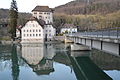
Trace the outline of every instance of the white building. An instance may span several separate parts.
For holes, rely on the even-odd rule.
[[[16,29],[16,37],[19,38],[20,38],[20,30],[18,29]]]
[[[21,31],[21,35],[22,33],[21,37],[22,43],[28,43],[26,42],[30,43],[31,41],[31,43],[36,42],[42,42],[43,44],[44,40],[52,40],[54,36],[56,33],[55,33],[56,31],[54,27],[52,26],[53,22],[53,13],[52,9],[47,6],[36,6],[32,11],[33,18],[32,16],[29,21],[25,24],[25,27],[24,25]]]
[[[39,42],[43,43],[44,41],[44,30],[43,25],[44,27],[44,21],[43,20],[39,20],[39,22],[35,17],[31,17],[29,21],[25,24],[25,27],[24,25],[21,31],[22,35],[20,36],[22,36],[21,40],[23,40],[20,42],[24,43],[28,43]]]
[[[77,31],[77,27],[72,24],[64,24],[61,29],[61,33],[67,33],[65,32],[70,33],[76,33]]]
[[[21,30],[22,26],[20,25],[21,26],[17,26],[16,29],[16,38],[19,39],[21,38]]]
[[[56,31],[54,27],[52,26],[53,22],[53,10],[47,6],[36,6],[32,11],[32,15],[38,19],[41,19],[45,21],[44,30],[44,38],[47,38],[48,40],[52,40],[52,39],[56,33]]]

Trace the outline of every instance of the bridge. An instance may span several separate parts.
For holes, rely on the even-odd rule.
[[[106,52],[111,53],[115,55],[120,55],[120,27],[115,27],[117,28],[110,28],[98,30],[87,31],[75,33],[67,34],[65,35],[67,40],[71,40],[72,42],[88,46],[92,48],[95,48]]]

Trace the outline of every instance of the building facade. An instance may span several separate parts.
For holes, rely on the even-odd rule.
[[[22,33],[21,37],[22,35],[22,43],[26,43],[29,42],[27,43],[39,42],[43,43],[44,41],[44,27],[43,29],[44,23],[43,25],[41,21],[37,22],[39,21],[35,18],[33,16],[25,25],[25,27],[24,25],[21,31]]]
[[[36,6],[32,11],[32,15],[33,15],[23,27],[21,30],[21,35],[22,33],[21,38],[22,42],[25,43],[30,42],[28,43],[33,42],[41,42],[43,43],[46,39],[47,41],[52,40],[56,33],[56,31],[54,27],[53,26],[53,13],[52,9],[47,6]]]
[[[76,33],[77,31],[77,27],[72,24],[64,24],[61,29],[61,33]]]
[[[54,27],[53,26],[53,10],[47,6],[36,6],[32,11],[32,15],[38,19],[44,20],[45,21],[44,30],[44,38],[46,38],[48,40],[52,40],[56,33],[56,31]]]

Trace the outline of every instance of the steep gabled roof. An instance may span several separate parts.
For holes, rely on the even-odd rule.
[[[44,28],[45,22],[44,20],[40,19],[39,20],[36,18],[32,16],[26,23],[29,21],[36,21],[40,24],[38,25],[41,25],[42,28]]]
[[[39,24],[40,25],[43,27],[45,25],[45,21],[41,19],[38,19],[34,17],[32,17],[28,20],[31,21],[37,21]]]
[[[61,28],[78,28],[73,24],[65,24],[61,26],[63,27]]]
[[[33,13],[33,11],[46,12],[53,12],[53,10],[47,6],[36,6],[32,11]]]

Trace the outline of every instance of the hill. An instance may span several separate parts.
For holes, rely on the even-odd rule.
[[[71,14],[69,15],[76,14],[74,15],[79,14],[96,14],[97,13],[101,14],[105,13],[103,14],[110,13],[120,10],[120,0],[74,0],[76,1],[72,1],[64,5],[63,5],[56,7],[55,8],[55,13],[58,13]]]
[[[0,9],[0,23],[6,22],[7,23],[8,23],[9,15],[9,9]],[[23,25],[30,16],[33,16],[29,13],[23,13],[19,12],[18,15],[18,25]]]
[[[0,9],[0,24],[8,24],[9,18],[9,9]],[[19,11],[18,16],[18,25],[24,25],[28,19],[32,16],[30,13],[20,13]],[[0,25],[0,40],[10,40],[10,36],[9,38],[10,34],[8,32],[8,27],[1,27]]]

